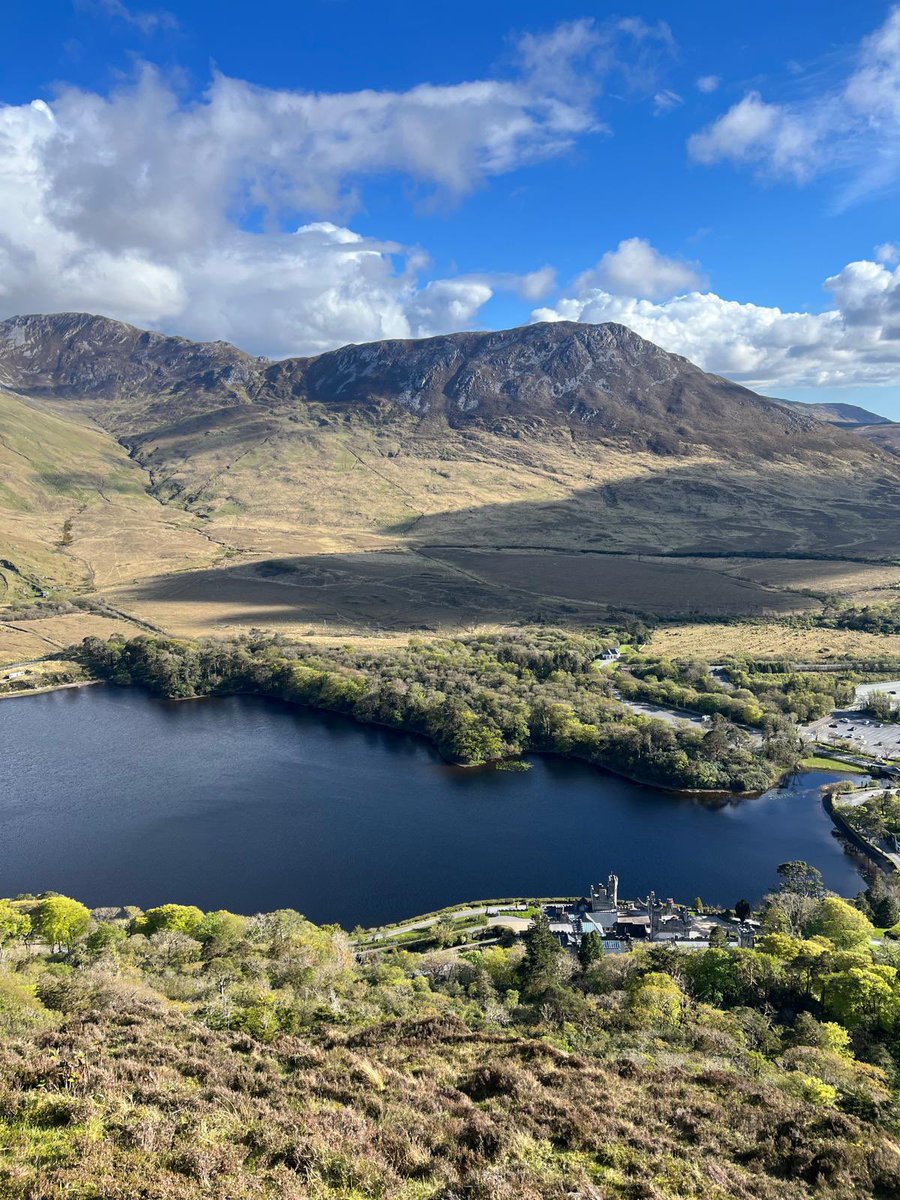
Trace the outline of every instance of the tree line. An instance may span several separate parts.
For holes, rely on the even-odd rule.
[[[773,720],[767,727],[762,747],[755,748],[740,728],[718,715],[707,731],[639,716],[616,698],[614,681],[599,659],[612,640],[607,636],[538,629],[506,634],[424,640],[413,638],[402,646],[380,651],[352,646],[324,647],[289,643],[284,638],[253,634],[231,641],[186,641],[149,635],[130,640],[87,638],[73,653],[91,675],[117,684],[142,686],[159,695],[182,698],[242,692],[267,695],[429,737],[448,760],[472,766],[538,751],[576,757],[638,779],[672,788],[746,792],[763,791],[800,761],[798,739],[788,727]]]

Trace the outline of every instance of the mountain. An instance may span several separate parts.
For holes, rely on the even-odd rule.
[[[627,442],[664,453],[695,446],[784,450],[788,437],[792,454],[828,447],[829,440],[803,406],[786,415],[782,402],[768,400],[734,383],[706,373],[682,357],[667,352],[619,324],[542,323],[495,333],[462,333],[411,341],[396,340],[349,346],[311,358],[295,358],[276,362],[252,357],[223,342],[203,344],[143,331],[109,319],[81,314],[17,317],[0,324],[0,384],[25,395],[86,402],[87,411],[113,430],[136,432],[151,416],[190,421],[205,411],[253,402],[260,410],[319,403],[334,411],[363,413],[384,421],[399,415],[412,415],[427,428],[526,430],[569,429],[574,437]]]
[[[118,321],[82,313],[14,317],[0,323],[0,386],[28,392],[69,398],[122,399],[130,397],[147,397],[188,390],[193,397],[210,394],[222,398],[246,398],[246,388],[254,381],[261,365],[269,360],[256,359],[225,342],[201,343],[142,330]]]
[[[412,341],[383,341],[275,363],[221,343],[201,344],[82,314],[19,317],[0,323],[0,389],[13,430],[0,445],[13,487],[0,492],[0,553],[10,595],[25,588],[85,592],[145,621],[188,632],[234,632],[250,625],[358,630],[458,627],[525,619],[592,620],[612,609],[676,614],[795,612],[810,608],[810,573],[749,576],[757,559],[894,561],[900,550],[900,461],[863,437],[714,375],[615,324],[544,323],[495,333],[463,333]],[[113,461],[128,486],[116,506],[98,468],[60,468],[60,441],[82,462]],[[46,446],[41,423],[52,417],[56,450]]]
[[[781,400],[779,402],[796,410],[801,410],[831,425],[856,429],[862,427],[893,424],[889,419],[858,406],[844,403],[808,403],[800,401]]]

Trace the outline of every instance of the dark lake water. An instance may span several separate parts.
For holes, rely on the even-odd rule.
[[[133,690],[93,687],[0,702],[0,896],[54,889],[93,905],[180,902],[247,913],[293,907],[317,922],[373,925],[473,898],[576,893],[615,870],[626,897],[655,890],[688,902],[694,897],[731,904],[741,897],[755,900],[772,883],[778,863],[802,857],[821,869],[830,888],[854,895],[861,882],[822,808],[817,788],[835,776],[813,771],[758,799],[713,807],[628,783],[579,763],[537,757],[528,773],[460,770],[443,764],[429,746],[416,738],[249,697],[182,703],[159,702]]]

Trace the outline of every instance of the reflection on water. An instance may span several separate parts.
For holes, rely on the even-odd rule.
[[[0,702],[0,750],[3,784],[0,794],[0,895],[55,888],[93,905],[174,901],[250,912],[293,906],[314,920],[371,925],[471,898],[575,893],[612,870],[620,875],[624,894],[656,893],[732,904],[741,896],[754,900],[772,884],[778,863],[800,857],[820,867],[829,886],[847,895],[859,890],[860,878],[834,836],[817,789],[833,775],[811,771],[760,798],[714,806],[629,783],[575,762],[536,757],[529,772],[467,771],[444,765],[429,746],[416,738],[245,696],[192,703],[162,703],[134,691],[95,687]]]

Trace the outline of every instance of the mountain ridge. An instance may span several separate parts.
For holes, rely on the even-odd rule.
[[[408,414],[429,426],[508,428],[567,427],[573,436],[628,441],[670,454],[695,444],[746,442],[783,454],[786,436],[825,450],[830,440],[812,414],[797,412],[731,381],[704,372],[684,357],[667,352],[621,324],[539,323],[502,331],[453,333],[422,339],[391,340],[349,345],[316,356],[271,360],[250,355],[226,342],[198,343],[89,314],[22,315],[0,323],[0,384],[23,395],[87,402],[91,415],[118,434],[134,432],[128,413],[138,401],[150,417],[179,420],[218,408],[250,403],[269,410],[296,403],[323,404],[333,409],[367,411],[371,417],[389,422],[393,413]]]

